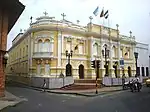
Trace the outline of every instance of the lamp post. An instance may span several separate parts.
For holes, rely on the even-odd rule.
[[[6,52],[5,55],[3,57],[3,63],[4,67],[6,67],[7,61],[9,57],[8,53],[7,52],[8,51],[4,51]]]
[[[70,58],[72,57],[73,53],[72,49],[69,54],[67,49],[66,52],[66,59],[68,56],[68,64],[66,66],[66,76],[71,76],[72,72],[71,74],[71,68],[72,68],[70,64]]]
[[[109,51],[106,44],[104,46],[104,50],[102,50],[102,54],[105,59],[105,66],[104,64],[105,70],[105,76],[108,76],[108,64],[107,66],[108,62],[107,59],[109,56]]]
[[[137,74],[137,65],[138,53],[136,52],[134,52],[135,59],[136,63],[135,62],[136,68],[136,76],[140,74]]]
[[[66,51],[66,57],[68,57],[68,64],[70,64],[70,57],[72,57],[73,53],[72,49],[69,54],[67,49]]]

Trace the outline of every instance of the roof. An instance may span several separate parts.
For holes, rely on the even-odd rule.
[[[25,7],[21,2],[20,4],[19,0],[1,0],[0,7],[4,10],[8,11],[8,34],[18,19],[25,8]]]

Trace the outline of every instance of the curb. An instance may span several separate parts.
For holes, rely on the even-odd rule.
[[[89,97],[93,97],[106,94],[108,93],[120,91],[124,91],[121,89],[118,90],[106,91],[99,92],[98,94],[92,94],[80,93],[74,92],[76,93],[70,92],[61,92],[49,91],[50,90],[46,91],[46,92],[58,94],[64,94],[73,95],[84,96]]]
[[[94,97],[100,95],[106,94],[107,93],[103,92],[96,94],[89,94],[79,93],[65,92],[58,92],[50,91],[46,91],[46,92],[58,94],[65,94],[72,95],[81,96],[90,97]]]
[[[122,89],[117,89],[117,90],[110,90],[110,91],[101,91],[101,92],[99,92],[98,94],[86,94],[86,93],[78,93],[78,92],[59,92],[59,91],[57,92],[57,91],[52,91],[53,90],[45,89],[45,91],[50,93],[54,93],[54,94],[68,94],[68,95],[76,95],[77,96],[95,97],[95,96],[99,96],[100,95],[106,94],[111,92],[124,91]],[[19,83],[19,82],[15,82],[16,83],[22,84],[25,88],[29,88],[29,89],[37,90],[37,91],[43,91],[43,89],[42,88],[36,88],[36,87],[29,86],[25,84]],[[14,81],[13,81],[14,82]]]

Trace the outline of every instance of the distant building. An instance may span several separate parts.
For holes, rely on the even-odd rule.
[[[139,74],[144,77],[147,76],[149,76],[149,66],[150,68],[149,61],[149,44],[145,44],[137,42],[135,50],[136,53],[137,51],[138,55],[137,66],[138,66],[137,70],[138,74]]]
[[[115,30],[111,28],[90,23],[85,27],[75,24],[64,19],[60,21],[58,21],[51,17],[47,16],[43,16],[36,19],[36,22],[31,23],[31,26],[23,33],[18,34],[16,38],[12,41],[12,46],[9,50],[10,57],[8,61],[7,70],[8,75],[12,75],[21,78],[15,78],[23,81],[29,79],[30,81],[30,77],[42,77],[57,78],[62,72],[65,76],[73,76],[74,79],[95,79],[96,76],[95,71],[91,66],[91,60],[97,59],[101,61],[100,65],[99,74],[98,78],[102,78],[106,74],[104,64],[105,66],[105,50],[104,46],[107,46],[107,51],[106,56],[107,55],[106,63],[108,68],[108,76],[115,77],[115,74],[113,66],[116,62],[118,63],[117,72],[117,77],[122,77],[123,72],[120,68],[120,60],[124,58],[124,73],[128,76],[129,71],[133,77],[135,74],[135,64],[134,51],[136,42],[135,37],[130,34],[130,36],[126,36],[119,34],[118,24]],[[73,51],[72,57],[70,57],[70,65],[68,65],[68,60],[66,56],[66,50],[69,52]]]

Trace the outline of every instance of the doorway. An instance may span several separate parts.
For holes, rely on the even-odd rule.
[[[68,63],[66,66],[66,76],[72,76],[72,68],[71,64]]]
[[[79,66],[79,77],[80,79],[84,79],[84,67],[81,63]]]

